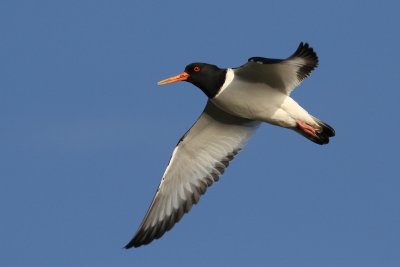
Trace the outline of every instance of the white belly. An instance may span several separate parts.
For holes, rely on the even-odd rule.
[[[261,83],[254,84],[245,82],[238,81],[233,79],[234,74],[232,69],[228,69],[226,81],[222,87],[220,92],[211,101],[225,111],[233,115],[254,120],[262,121],[285,127],[295,127],[297,124],[295,119],[299,119],[312,125],[315,123],[311,116],[295,101],[289,96],[277,89],[272,88],[265,84]]]

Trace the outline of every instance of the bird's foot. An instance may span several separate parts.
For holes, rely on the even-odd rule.
[[[317,137],[317,129],[316,129],[310,125],[302,121],[297,119],[296,122],[297,123],[299,128],[306,133],[312,136]]]

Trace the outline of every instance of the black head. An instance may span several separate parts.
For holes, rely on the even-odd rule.
[[[209,64],[205,63],[193,63],[188,65],[187,65],[184,72],[176,76],[163,80],[158,83],[159,85],[171,83],[173,82],[184,81],[190,82],[202,90],[209,98],[213,98],[218,92],[222,86],[225,80],[226,73],[226,69],[221,69],[214,65]]]

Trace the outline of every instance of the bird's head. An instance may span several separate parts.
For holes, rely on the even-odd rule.
[[[214,65],[209,64],[205,63],[192,63],[187,65],[184,72],[158,82],[158,85],[168,84],[181,81],[185,81],[189,82],[193,84],[199,88],[210,98],[214,97],[218,92],[221,87],[225,81],[226,69],[221,69]]]

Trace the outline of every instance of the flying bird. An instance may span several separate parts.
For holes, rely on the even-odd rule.
[[[185,71],[177,75],[158,82],[159,86],[181,81],[185,81],[193,84],[202,90],[209,99],[203,112],[194,124],[179,141],[173,152],[168,165],[163,175],[159,186],[149,208],[137,232],[125,248],[137,247],[147,244],[160,237],[174,226],[192,207],[213,183],[217,181],[236,154],[240,151],[259,125],[264,122],[283,127],[293,130],[315,143],[322,145],[329,143],[329,138],[335,135],[334,129],[326,123],[311,115],[289,95],[318,65],[318,57],[312,48],[306,43],[302,42],[294,53],[286,59],[274,59],[259,57],[251,57],[247,63],[237,68],[220,68],[215,65],[204,63],[193,63],[186,66]]]

